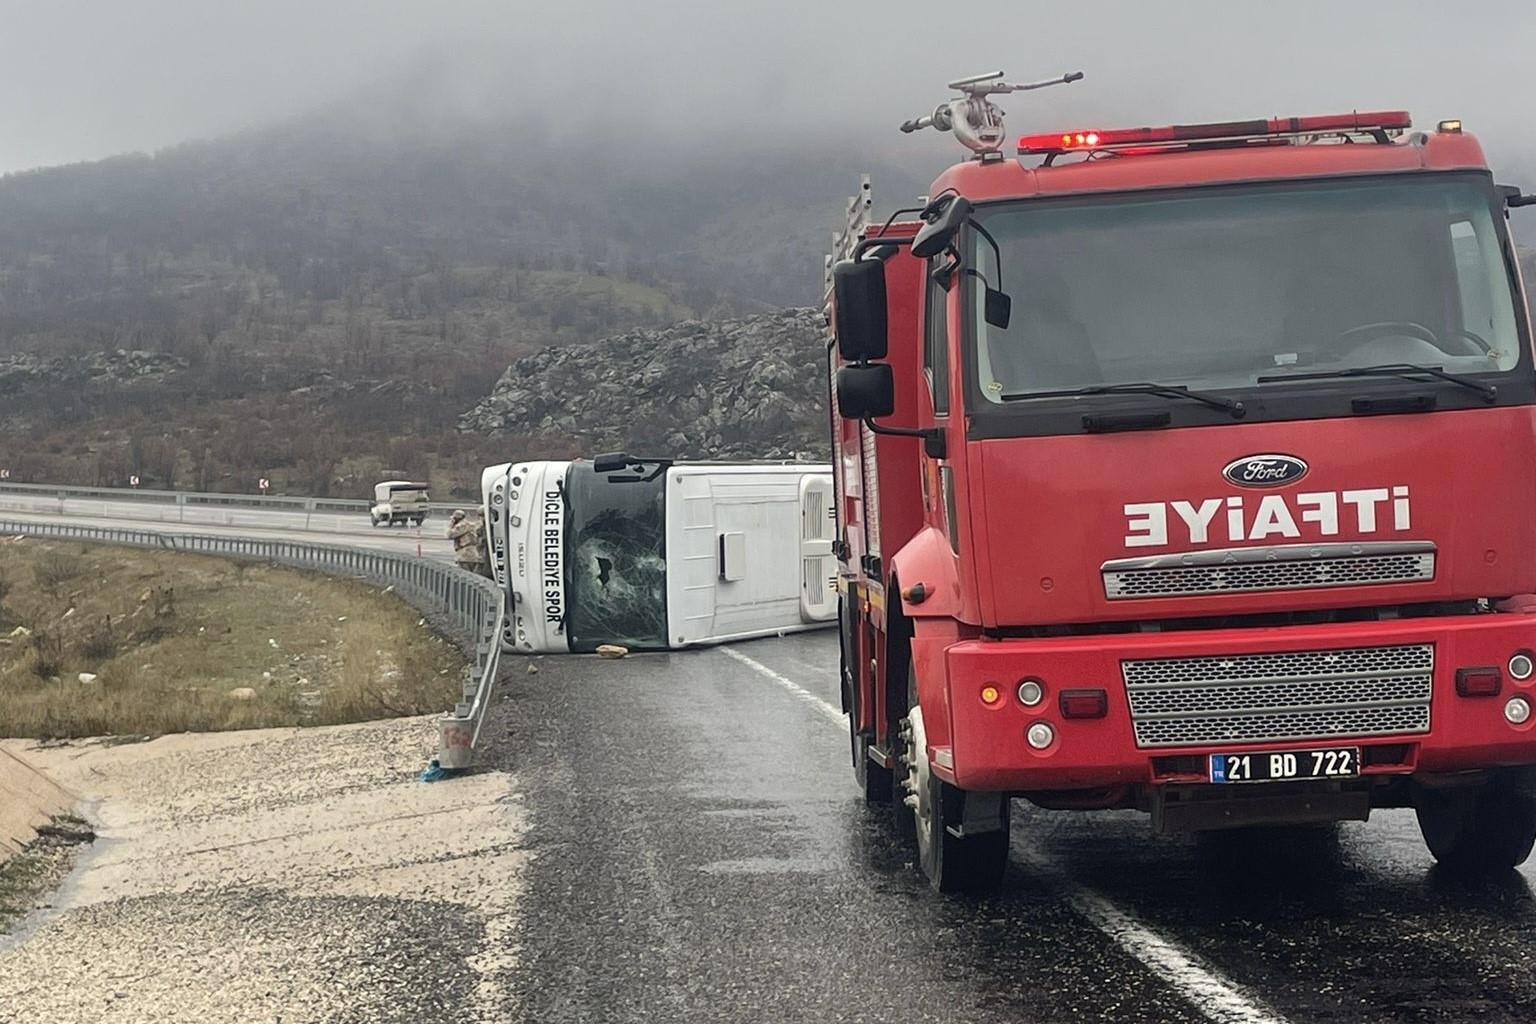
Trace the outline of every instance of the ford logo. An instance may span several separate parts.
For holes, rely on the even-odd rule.
[[[1223,469],[1222,474],[1226,479],[1237,486],[1255,488],[1278,487],[1298,481],[1306,475],[1309,469],[1308,464],[1299,458],[1280,454],[1262,454],[1240,458],[1230,463]]]

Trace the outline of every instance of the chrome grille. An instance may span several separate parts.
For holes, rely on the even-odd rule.
[[[1199,552],[1105,562],[1101,569],[1106,598],[1122,599],[1421,582],[1433,580],[1436,567],[1435,545],[1427,542],[1306,545],[1284,545]]]
[[[1122,673],[1138,747],[1296,740],[1428,731],[1434,658],[1431,644],[1122,661]]]

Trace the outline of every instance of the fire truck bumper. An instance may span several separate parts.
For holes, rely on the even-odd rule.
[[[1304,753],[1301,771],[1307,771],[1315,751],[1358,751],[1342,765],[1346,777],[1413,774],[1436,775],[1536,763],[1536,614],[1491,614],[1242,630],[1192,631],[1039,639],[968,640],[946,649],[950,745],[934,749],[935,772],[962,788],[980,791],[1036,792],[1099,791],[1149,784],[1237,781],[1219,778],[1232,755]],[[1341,766],[1324,758],[1315,771]]]

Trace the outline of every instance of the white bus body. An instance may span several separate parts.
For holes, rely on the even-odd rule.
[[[605,642],[640,650],[676,649],[824,627],[835,623],[837,564],[832,552],[834,506],[830,466],[800,464],[674,464],[598,474],[589,460],[514,462],[486,468],[481,479],[492,573],[513,602],[503,649],[524,653],[586,652]]]

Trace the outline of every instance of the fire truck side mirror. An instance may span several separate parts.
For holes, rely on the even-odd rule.
[[[840,261],[833,269],[835,327],[840,356],[845,360],[853,362],[884,359],[888,351],[886,294],[884,264],[878,259]]]
[[[889,416],[894,412],[895,397],[892,368],[887,364],[876,363],[843,367],[838,370],[836,378],[836,393],[839,413],[843,418],[861,420]]]
[[[1536,195],[1523,194],[1518,186],[1500,185],[1496,187],[1504,200],[1506,206],[1512,208],[1523,207],[1536,204]]]

